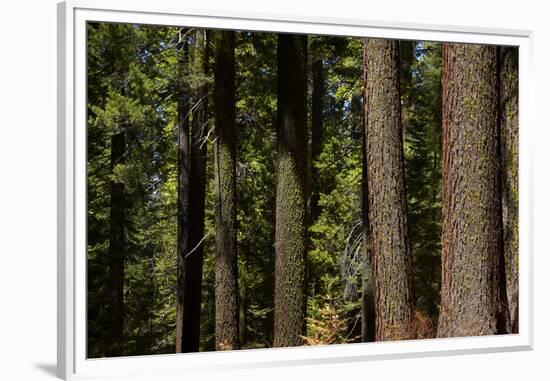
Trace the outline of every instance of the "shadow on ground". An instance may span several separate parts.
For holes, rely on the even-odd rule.
[[[51,376],[56,377],[57,373],[57,365],[54,363],[40,363],[38,364],[34,364],[35,368],[40,370],[46,374],[50,375]]]

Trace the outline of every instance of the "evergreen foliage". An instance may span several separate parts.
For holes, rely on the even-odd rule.
[[[108,23],[89,23],[87,48],[88,118],[87,127],[88,275],[88,358],[109,356],[116,349],[122,355],[173,353],[176,348],[176,301],[178,217],[178,118],[177,89],[185,88],[192,111],[199,102],[197,89],[208,84],[207,120],[203,142],[207,146],[204,235],[200,242],[204,255],[200,317],[200,351],[215,350],[216,229],[215,212],[217,206],[213,149],[216,143],[214,101],[215,38],[207,38],[210,70],[205,74],[195,66],[195,31],[189,27],[183,37],[189,44],[189,60],[181,71],[177,46],[180,41],[180,28]],[[323,74],[322,119],[320,149],[315,161],[308,159],[308,189],[314,185],[318,194],[315,219],[307,220],[306,284],[304,292],[307,302],[303,345],[361,342],[361,316],[363,264],[362,187],[364,96],[362,39],[354,37],[308,36],[308,132],[311,125],[312,64],[321,61]],[[277,71],[277,34],[237,30],[235,34],[236,214],[238,271],[239,348],[264,348],[274,346],[275,243],[277,171],[277,96],[278,84]],[[416,337],[434,337],[440,307],[442,231],[441,43],[416,41],[401,45],[401,106],[408,229],[414,272]],[[121,184],[124,195],[124,273],[122,342],[114,343],[107,333],[111,308],[104,302],[109,294],[111,184]],[[123,155],[112,163],[111,139],[124,132],[125,146]],[[311,134],[302,148],[310,157]],[[410,49],[410,59],[404,59],[403,49]]]

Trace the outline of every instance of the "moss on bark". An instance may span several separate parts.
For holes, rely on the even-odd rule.
[[[445,44],[443,48],[442,97],[443,151],[442,172],[443,184],[442,275],[441,307],[437,337],[489,335],[501,333],[505,330],[506,320],[505,298],[502,294],[500,268],[502,261],[502,225],[500,196],[497,65],[496,47],[492,46],[457,44]]]
[[[215,216],[216,230],[215,289],[216,350],[239,349],[239,321],[237,243],[236,186],[236,141],[235,112],[235,34],[231,31],[219,32],[216,47],[215,82],[215,111],[216,135],[215,152],[216,212]]]
[[[519,167],[518,154],[519,150],[518,87],[518,47],[499,47],[499,103],[501,163],[501,179],[503,226],[504,254],[507,297],[510,315],[510,332],[518,334],[519,326],[518,295],[519,291],[518,281],[519,261],[519,231],[518,220],[519,196],[518,192],[519,184],[518,173]]]
[[[400,88],[399,41],[368,39],[364,41],[365,81],[365,126],[369,229],[372,243],[372,258],[376,320],[375,340],[379,341],[409,338],[409,328],[413,318],[415,301],[411,253],[408,239],[407,210],[404,177],[404,167]]]
[[[304,334],[305,320],[305,266],[306,244],[306,194],[307,162],[307,111],[306,107],[307,87],[307,37],[298,35],[278,35],[278,76],[277,173],[276,208],[275,267],[274,347],[301,345],[303,341],[300,336]]]

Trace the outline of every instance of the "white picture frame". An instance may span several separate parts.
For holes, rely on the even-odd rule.
[[[125,375],[158,375],[164,372],[186,372],[200,368],[213,368],[220,369],[245,366],[283,366],[324,362],[338,362],[437,356],[464,353],[480,353],[529,350],[533,347],[533,221],[533,176],[532,141],[534,134],[532,59],[532,32],[525,30],[489,29],[481,27],[464,27],[345,19],[313,18],[291,15],[248,14],[243,12],[219,12],[190,10],[172,3],[168,5],[145,1],[119,2],[114,3],[102,0],[74,0],[58,4],[58,285],[58,377],[66,379],[78,379]],[[520,258],[519,279],[519,334],[509,335],[351,344],[218,352],[91,359],[86,358],[86,81],[86,21],[121,22],[166,25],[178,25],[212,28],[319,34],[508,45],[519,46],[519,118],[520,122],[519,193]]]

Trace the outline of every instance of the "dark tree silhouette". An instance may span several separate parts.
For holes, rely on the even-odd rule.
[[[235,116],[235,37],[234,32],[219,32],[216,44],[215,83],[215,118],[217,139],[215,143],[216,231],[216,259],[215,263],[216,275],[215,298],[216,328],[216,350],[239,349],[239,315],[238,290],[236,193],[236,139]]]

